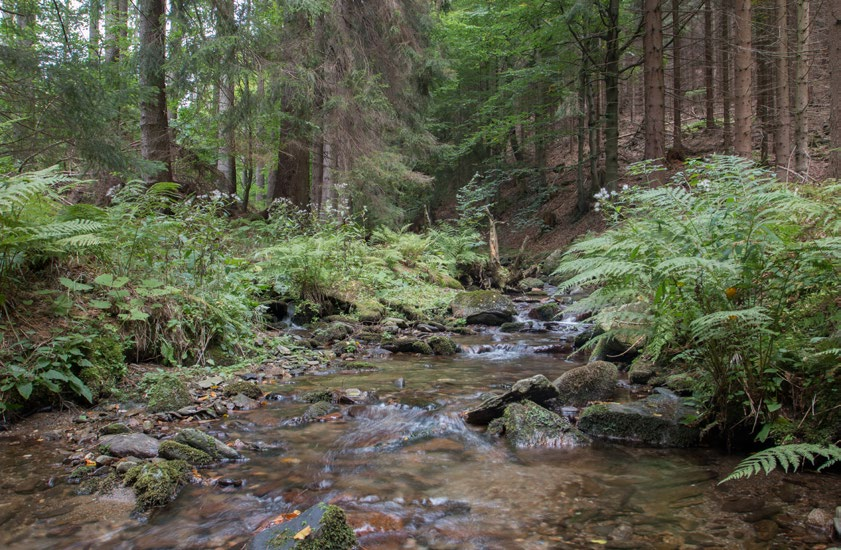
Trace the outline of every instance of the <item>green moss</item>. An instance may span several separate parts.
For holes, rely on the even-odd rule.
[[[431,337],[427,340],[427,344],[431,347],[435,354],[440,355],[454,355],[458,350],[458,346],[452,339],[445,336],[437,335]]]
[[[207,453],[199,449],[194,448],[187,445],[170,440],[161,443],[159,447],[158,454],[160,457],[172,460],[181,460],[195,466],[206,466],[211,464],[216,460]]]
[[[325,401],[321,401],[311,405],[305,412],[302,418],[307,421],[311,421],[336,411],[337,411],[339,407],[330,402]]]
[[[428,343],[421,340],[417,340],[419,341],[412,343],[412,348],[415,353],[419,353],[425,355],[433,355],[434,353],[433,348]]]
[[[184,381],[173,374],[160,375],[149,390],[148,410],[151,412],[173,411],[192,404],[193,400]]]
[[[224,394],[227,396],[234,396],[238,394],[242,394],[252,399],[259,399],[263,396],[263,392],[257,384],[244,380],[241,380],[225,385]]]
[[[506,408],[501,420],[504,427],[504,432],[510,443],[517,447],[565,447],[574,446],[585,442],[587,438],[572,426],[568,419],[544,408],[528,400],[518,403],[513,403]]]
[[[335,398],[333,390],[329,389],[322,389],[320,390],[316,390],[304,393],[301,397],[301,400],[308,403],[317,403],[322,401],[329,402],[334,402]]]
[[[162,506],[173,500],[182,487],[188,482],[189,464],[181,460],[159,462],[154,464],[148,463],[136,466],[128,471],[124,478],[125,485],[132,487],[136,496],[138,510],[144,511],[157,506]]]
[[[315,535],[300,541],[294,546],[294,550],[351,550],[357,546],[357,540],[353,531],[348,525],[345,513],[341,508],[333,505],[327,505],[324,509],[324,514],[321,519],[320,526]]]
[[[79,377],[91,391],[95,399],[108,395],[115,386],[126,373],[125,352],[125,345],[122,339],[118,337],[116,333],[102,332],[99,335],[87,341],[84,346],[85,356],[90,365],[81,369]]]
[[[344,364],[347,370],[375,371],[380,370],[377,366],[372,363],[364,361],[351,361]]]

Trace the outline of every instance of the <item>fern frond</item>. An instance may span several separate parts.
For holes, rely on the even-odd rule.
[[[823,457],[827,461],[818,467],[818,472],[836,463],[841,461],[841,448],[834,446],[823,446],[812,444],[805,443],[799,444],[784,445],[770,448],[754,454],[740,462],[734,471],[718,483],[720,484],[733,480],[747,478],[762,472],[768,474],[778,467],[782,467],[785,472],[795,471],[804,465],[807,461],[813,465],[818,457]]]
[[[690,324],[690,332],[697,341],[702,343],[715,338],[719,338],[734,333],[734,327],[738,327],[740,332],[747,330],[759,330],[771,323],[771,319],[760,306],[747,309],[739,310],[719,311],[705,315],[694,320]]]

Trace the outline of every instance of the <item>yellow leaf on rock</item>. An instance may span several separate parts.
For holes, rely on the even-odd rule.
[[[304,539],[311,534],[312,530],[310,526],[306,526],[293,536],[294,541],[295,540],[302,540]]]
[[[607,544],[607,540],[603,539],[592,539],[590,542],[594,544],[605,545]]]

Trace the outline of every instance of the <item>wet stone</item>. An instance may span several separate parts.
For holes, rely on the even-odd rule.
[[[109,455],[117,457],[134,456],[142,458],[151,458],[157,456],[160,443],[157,439],[141,433],[133,433],[129,434],[120,434],[101,437],[99,442],[101,450],[106,450]]]

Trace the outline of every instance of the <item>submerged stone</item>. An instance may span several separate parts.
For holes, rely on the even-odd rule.
[[[582,411],[578,424],[578,429],[591,436],[621,442],[656,447],[689,447],[699,444],[700,432],[697,428],[683,424],[697,413],[693,408],[682,404],[679,398],[670,392],[664,391],[636,402],[620,404],[616,403],[591,405]]]
[[[174,437],[173,441],[198,449],[206,453],[215,459],[238,459],[242,457],[237,451],[229,447],[219,440],[199,430],[192,428],[185,428]]]
[[[249,550],[350,550],[358,547],[358,543],[353,531],[347,522],[345,512],[337,506],[322,503],[308,509],[296,517],[257,533],[248,546]]]
[[[173,460],[181,460],[195,466],[206,466],[212,464],[214,461],[213,457],[201,450],[172,440],[168,440],[161,443],[159,450],[159,456],[166,459]]]
[[[510,390],[502,395],[490,397],[484,401],[477,407],[468,411],[464,414],[466,422],[474,424],[486,424],[503,415],[505,409],[509,404],[525,400],[541,404],[558,396],[558,389],[543,375],[536,375],[529,378],[520,380],[514,384]]]
[[[137,508],[142,511],[158,506],[162,506],[173,500],[182,487],[187,483],[190,466],[182,460],[171,460],[144,464],[133,467],[126,474],[124,478],[125,485],[133,488],[137,501]]]

